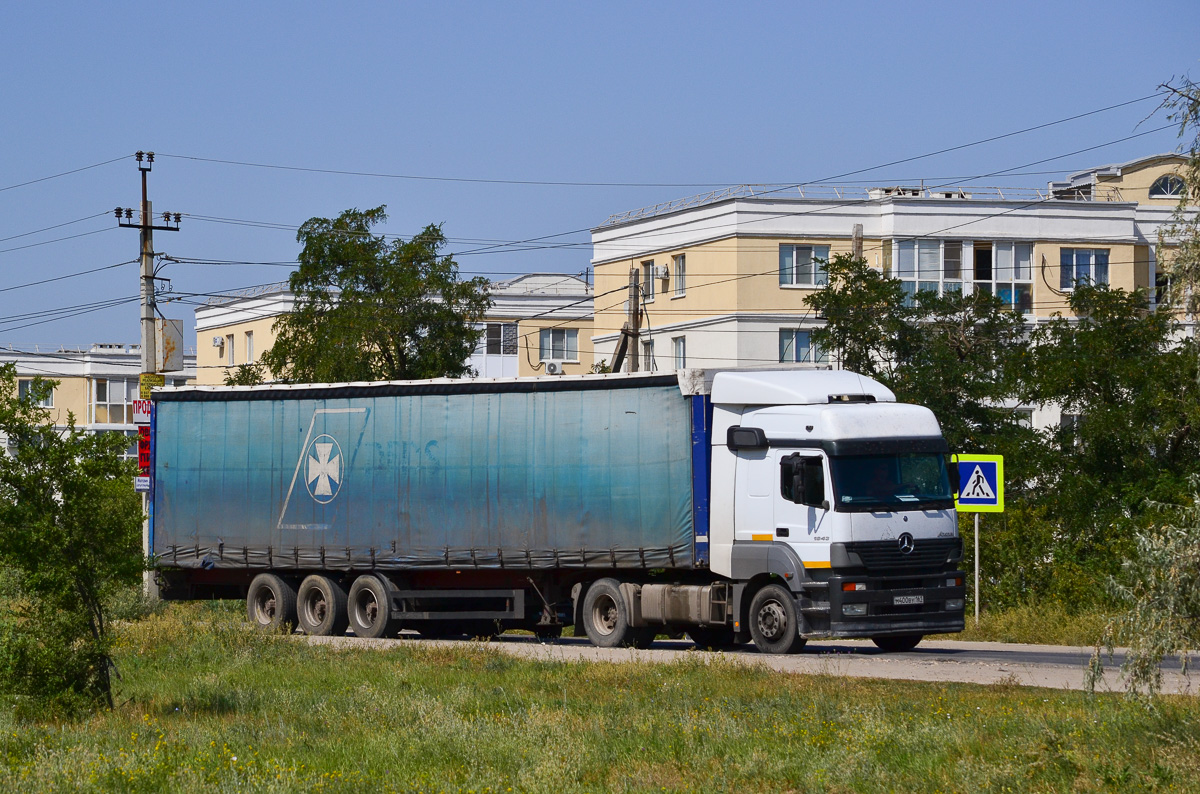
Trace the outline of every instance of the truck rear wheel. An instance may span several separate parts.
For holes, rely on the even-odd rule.
[[[306,634],[314,636],[335,636],[344,634],[349,623],[347,604],[347,594],[340,584],[328,577],[314,574],[305,578],[301,584],[297,594],[297,614],[299,626]]]
[[[911,635],[902,635],[880,636],[872,637],[873,643],[881,650],[885,652],[901,652],[913,650],[922,640],[924,635],[916,634]]]
[[[250,623],[260,629],[271,631],[283,629],[288,630],[297,623],[297,603],[296,592],[293,586],[277,575],[264,573],[254,577],[247,592],[247,612]]]
[[[590,642],[599,647],[648,647],[655,635],[652,628],[633,628],[629,622],[628,611],[617,580],[605,577],[593,583],[585,593],[582,611],[584,630]]]
[[[795,599],[787,589],[777,584],[768,584],[756,593],[751,603],[749,619],[751,637],[760,652],[774,654],[798,653],[805,646],[806,640],[799,635],[800,625],[799,612]]]
[[[355,580],[349,593],[347,610],[349,626],[356,637],[371,638],[379,638],[396,634],[399,625],[390,618],[390,605],[386,584],[379,578],[372,575],[362,575]]]

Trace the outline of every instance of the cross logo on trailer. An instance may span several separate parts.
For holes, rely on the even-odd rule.
[[[898,539],[898,547],[901,554],[906,555],[910,554],[915,548],[915,542],[913,536],[909,533],[905,532],[900,535]]]
[[[306,467],[305,482],[311,497],[320,504],[327,504],[335,498],[340,488],[342,477],[341,471],[342,461],[341,450],[336,440],[328,434],[322,434],[312,441],[306,452]]]

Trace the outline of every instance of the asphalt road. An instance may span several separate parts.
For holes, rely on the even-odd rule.
[[[548,660],[639,661],[670,663],[696,654],[742,664],[763,666],[785,673],[987,684],[1010,684],[1058,689],[1084,689],[1086,667],[1093,649],[1084,647],[927,640],[911,652],[883,653],[868,641],[812,640],[801,654],[782,656],[760,654],[751,644],[723,652],[699,651],[687,640],[660,640],[647,650],[596,648],[582,638],[564,638],[543,643],[531,636],[508,634],[484,643],[427,639],[405,633],[397,640],[363,640],[353,637],[309,637],[308,642],[346,647],[365,647],[383,650],[400,645],[458,645],[466,650],[490,648],[519,657]],[[1163,663],[1163,692],[1195,695],[1200,689],[1181,673],[1179,659]],[[1119,650],[1113,660],[1103,657],[1106,675],[1098,690],[1123,691],[1118,669],[1124,656]]]

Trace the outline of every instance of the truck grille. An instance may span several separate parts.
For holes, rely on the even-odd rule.
[[[871,571],[881,571],[893,569],[903,569],[914,572],[942,570],[951,551],[959,547],[960,539],[954,538],[943,538],[939,539],[917,539],[912,551],[907,554],[901,553],[897,540],[849,542],[845,544],[846,550],[858,555],[867,569]]]

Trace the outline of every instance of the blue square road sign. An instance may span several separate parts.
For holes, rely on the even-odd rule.
[[[961,512],[1003,512],[1004,508],[1003,456],[995,455],[973,455],[963,454],[955,456],[955,462],[958,467],[959,477],[959,492],[956,498],[956,507]]]

